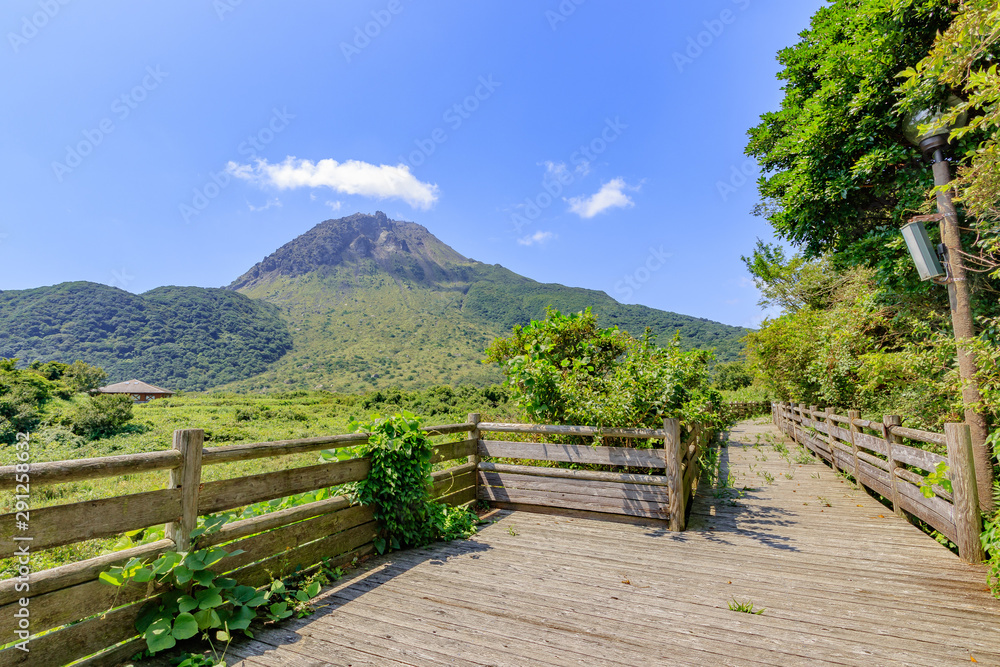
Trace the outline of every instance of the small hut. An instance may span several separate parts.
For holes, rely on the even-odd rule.
[[[130,394],[136,403],[145,403],[158,398],[166,398],[172,396],[173,392],[166,389],[137,380],[128,380],[130,381],[121,382],[99,388],[97,392],[103,394]]]

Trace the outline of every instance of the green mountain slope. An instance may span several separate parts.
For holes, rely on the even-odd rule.
[[[276,307],[227,290],[190,287],[162,287],[140,295],[96,283],[75,282],[21,291],[0,291],[0,357],[18,357],[23,364],[37,359],[70,362],[78,359],[104,367],[113,381],[137,378],[173,389],[199,390],[259,373],[291,348],[291,336]]]
[[[235,281],[230,288],[277,305],[290,326],[295,348],[261,375],[226,386],[231,389],[250,390],[301,388],[347,391],[390,386],[421,388],[436,384],[489,383],[500,380],[499,369],[479,364],[485,345],[495,336],[509,332],[512,326],[543,317],[547,305],[571,313],[592,306],[604,326],[616,325],[639,336],[648,325],[664,342],[679,330],[684,348],[717,348],[721,360],[736,358],[745,329],[639,306],[623,305],[602,292],[536,282],[496,265],[488,265],[465,258],[415,223],[392,221],[380,212],[326,221],[280,248]]]

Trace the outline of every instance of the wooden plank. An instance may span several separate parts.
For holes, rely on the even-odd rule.
[[[334,534],[342,532],[373,521],[372,509],[362,506],[356,506],[279,528],[223,545],[223,549],[232,552],[241,548],[245,553],[228,556],[220,562],[218,569],[228,571],[237,570],[252,563],[281,555],[289,549],[295,549]]]
[[[479,466],[480,470],[485,471],[500,472],[547,477],[598,481],[667,486],[668,482],[665,476],[595,471],[577,470],[536,466],[525,466],[487,462],[482,462]]]
[[[471,467],[461,466],[467,469],[460,474],[449,476],[444,476],[435,481],[431,487],[431,497],[434,498],[444,495],[476,485],[476,473]]]
[[[483,486],[480,490],[480,500],[543,506],[585,510],[599,512],[664,519],[669,517],[667,509],[658,503],[636,500],[620,500],[595,496],[528,490],[513,488],[499,488]]]
[[[434,498],[436,501],[444,504],[453,507],[473,502],[477,499],[477,490],[475,486],[468,486]]]
[[[578,436],[597,436],[644,439],[662,439],[666,436],[663,431],[658,429],[600,427],[586,426],[543,425],[527,424],[514,424],[482,422],[478,425],[480,432],[497,432],[531,434],[571,435]]]
[[[480,472],[480,485],[575,494],[620,499],[634,499],[666,504],[669,493],[668,487],[582,480],[559,478],[548,478],[536,476],[489,472]]]
[[[872,455],[862,451],[858,451],[858,459],[882,470],[889,471],[889,465],[887,461],[878,458]]]
[[[499,441],[481,440],[479,444],[479,452],[481,456],[487,457],[553,461],[573,463],[648,468],[664,468],[663,450],[652,450],[614,447]]]
[[[204,535],[197,540],[197,544],[201,548],[220,544],[329,513],[345,509],[351,506],[351,501],[342,495],[246,519],[225,524],[219,531]]]
[[[922,487],[927,478],[904,468],[896,468],[894,471],[898,478],[902,479],[918,487]],[[953,502],[953,495],[937,484],[932,486],[936,495],[949,502]]]
[[[907,428],[900,426],[894,426],[891,431],[893,435],[897,435],[908,439],[931,444],[946,445],[946,436],[942,434]]]
[[[306,453],[328,449],[334,449],[365,444],[370,436],[366,433],[338,435],[289,440],[211,447],[205,448],[203,455],[203,466],[262,458]]]
[[[180,452],[183,457],[181,467],[171,470],[168,488],[181,490],[181,516],[179,521],[168,523],[165,528],[166,537],[173,540],[178,551],[186,552],[191,549],[191,532],[197,527],[204,435],[204,431],[199,429],[174,430],[173,439],[173,449]]]
[[[132,640],[74,664],[73,667],[119,667],[119,665],[125,665],[130,664],[130,659],[135,655],[146,649],[146,640],[140,636]]]
[[[146,472],[171,469],[180,463],[180,454],[172,450],[147,453],[82,459],[67,461],[30,463],[30,484],[37,487],[42,486]],[[0,470],[0,490],[14,489],[18,483],[15,466],[2,466]]]
[[[882,456],[887,456],[887,449],[884,441],[880,438],[858,431],[855,435],[855,441],[858,447],[872,451]]]
[[[23,665],[31,667],[42,665],[62,665],[97,652],[136,636],[135,623],[144,604],[138,603],[112,611],[103,616],[91,619],[44,635],[31,640],[29,646],[30,652],[25,652],[12,647],[0,652],[0,667],[13,667]],[[46,662],[40,663],[40,658]]]
[[[893,444],[893,456],[898,462],[917,467],[927,472],[935,472],[939,463],[947,463],[947,458],[929,451],[917,449],[909,446],[898,444]]]
[[[576,509],[567,507],[551,507],[543,505],[515,503],[500,501],[490,501],[490,505],[497,510],[554,516],[566,519],[586,519],[600,522],[619,523],[644,527],[650,527],[663,530],[665,526],[665,520],[658,518],[644,517]]]
[[[474,425],[467,423],[456,423],[446,425],[430,426],[421,428],[421,431],[431,436],[446,435],[460,433],[470,432],[474,429]]]
[[[436,463],[476,454],[478,449],[476,440],[469,439],[456,442],[443,444],[435,447],[431,462]]]
[[[370,470],[370,462],[365,459],[353,459],[346,461],[322,464],[212,482],[203,484],[199,504],[199,514],[203,515],[274,499],[364,479]]]
[[[29,604],[31,633],[37,634],[55,627],[70,624],[107,611],[113,608],[143,600],[157,593],[152,587],[146,584],[132,584],[121,589],[101,582],[96,579],[41,595],[31,595]],[[18,621],[13,615],[18,608],[17,602],[0,607],[0,637],[6,638],[13,637]]]
[[[836,438],[841,441],[848,443],[850,442],[850,431],[835,425],[829,427],[829,432]]]
[[[929,524],[954,542],[957,535],[954,518],[953,505],[937,497],[925,498],[917,487],[907,482],[900,480],[897,486],[900,506],[906,511]]]
[[[148,544],[49,569],[31,573],[29,597],[40,595],[95,579],[103,572],[116,565],[121,565],[133,558],[152,558],[175,547],[171,540],[164,539]],[[0,582],[0,605],[6,605],[24,596],[24,592],[16,591],[17,578],[11,578]]]
[[[181,491],[172,489],[168,489],[98,500],[94,500],[30,510],[30,529],[27,533],[16,530],[14,513],[0,515],[0,559],[13,556],[18,545],[13,539],[14,535],[32,537],[30,544],[32,551],[75,543],[86,540],[112,536],[128,531],[166,523],[181,516]]]
[[[855,479],[884,497],[889,498],[891,495],[891,488],[888,481],[888,473],[871,465],[865,461],[859,459],[858,463],[859,469]]]
[[[258,562],[227,572],[226,576],[234,578],[246,585],[259,586],[269,583],[272,579],[286,576],[300,567],[307,568],[327,558],[337,558],[370,545],[377,533],[377,522],[371,521],[296,548],[288,550]]]

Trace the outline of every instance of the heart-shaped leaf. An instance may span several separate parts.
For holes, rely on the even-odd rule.
[[[198,624],[194,616],[189,613],[180,613],[174,621],[172,633],[173,637],[178,640],[182,640],[190,638],[196,635],[199,630]]]

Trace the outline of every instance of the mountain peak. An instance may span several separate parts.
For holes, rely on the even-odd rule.
[[[424,227],[412,222],[391,220],[382,210],[372,214],[361,213],[322,222],[269,255],[232,283],[229,289],[242,290],[273,281],[276,277],[294,277],[317,271],[324,272],[340,267],[372,263],[397,278],[404,278],[420,283],[431,283],[454,280],[456,270],[474,263],[439,240]]]

